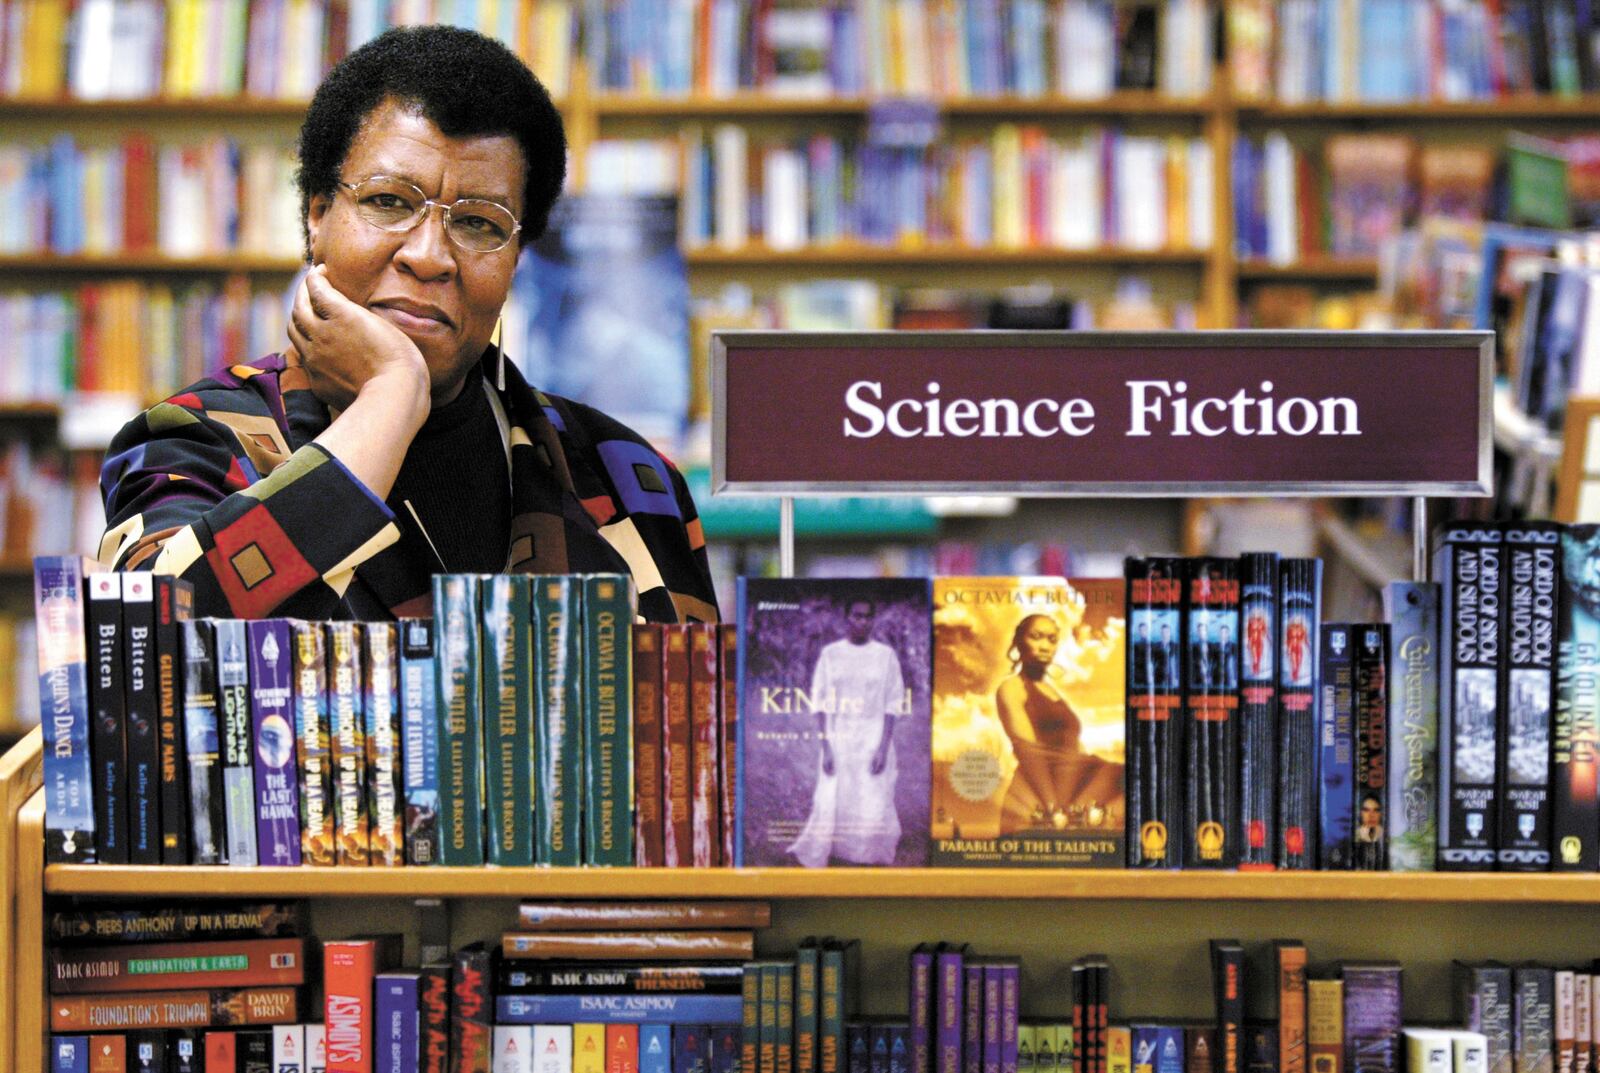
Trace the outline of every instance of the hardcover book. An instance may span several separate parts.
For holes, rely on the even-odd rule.
[[[440,722],[440,743],[442,864],[455,866],[484,864],[483,787],[482,765],[483,729],[480,702],[480,655],[478,579],[471,575],[435,575],[433,582],[433,603],[437,628],[437,705]]]
[[[270,619],[246,623],[250,666],[251,715],[254,743],[254,800],[259,864],[275,866],[298,866],[302,860],[293,705],[293,676],[291,634],[286,619]]]
[[[492,1025],[496,1022],[492,991],[491,952],[481,943],[474,943],[457,950],[453,958],[451,1031],[452,1073],[489,1073],[492,1042]],[[569,1028],[566,1040],[565,1061],[570,1064],[572,1052]],[[507,1019],[500,1019],[506,1023],[515,1023]]]
[[[790,580],[749,578],[739,582],[740,678],[739,788],[742,864],[749,866],[850,864],[916,866],[927,862],[929,821],[929,583],[920,579]]]
[[[934,581],[933,786],[932,860],[946,864],[1116,867],[1122,862],[1125,821],[1124,770],[1124,618],[1122,581],[1021,578],[939,578]]]
[[[1217,1028],[1217,1051],[1216,1062],[1219,1073],[1243,1073],[1245,998],[1245,970],[1243,948],[1238,940],[1211,940],[1211,960]]]
[[[1552,703],[1555,694],[1557,617],[1562,551],[1560,527],[1553,523],[1507,523],[1505,530],[1500,676],[1501,714],[1496,793],[1500,803],[1497,861],[1503,871],[1547,871],[1550,867],[1551,808],[1550,791]]]
[[[1514,1073],[1513,1009],[1514,1001],[1512,972],[1508,966],[1495,963],[1470,964],[1458,961],[1453,964],[1456,1020],[1469,1030],[1481,1034],[1485,1040],[1488,1073]]]
[[[109,995],[56,996],[50,1000],[51,1032],[118,1031],[141,1029],[204,1027],[213,1028],[291,1023],[297,1021],[298,989],[294,987],[261,987],[138,992]]]
[[[101,863],[128,863],[127,719],[125,697],[121,587],[122,573],[100,572],[87,576],[88,654],[88,693],[91,713],[95,835],[95,860]]]
[[[1307,1073],[1307,993],[1306,988],[1307,954],[1305,945],[1299,941],[1279,940],[1274,943],[1277,975],[1278,1046],[1277,1065],[1279,1073]]]
[[[1310,869],[1317,860],[1316,833],[1317,770],[1311,759],[1316,753],[1319,727],[1318,705],[1322,678],[1318,668],[1322,566],[1320,559],[1282,559],[1279,570],[1279,617],[1280,643],[1278,668],[1280,763],[1278,777],[1279,841],[1275,859],[1279,869]]]
[[[534,814],[536,858],[541,865],[576,866],[582,863],[581,823],[584,807],[582,757],[582,617],[580,580],[570,576],[538,577],[533,586],[535,677],[539,705],[534,723],[535,757]]]
[[[1553,1073],[1555,995],[1553,970],[1544,966],[1524,965],[1513,968],[1512,1040],[1513,1068],[1516,1073]]]
[[[535,860],[534,819],[546,807],[543,801],[536,808],[533,789],[535,748],[533,723],[540,708],[534,688],[534,658],[532,585],[543,582],[520,574],[503,574],[481,578],[484,689],[483,758],[489,863],[504,866],[531,866]]]
[[[439,809],[438,721],[436,702],[435,632],[432,618],[404,618],[399,620],[401,717],[403,732],[404,806],[404,838],[407,864],[418,866],[440,864]]]
[[[721,845],[717,755],[718,725],[718,660],[720,653],[714,624],[699,623],[690,625],[691,820],[694,868],[719,866]]]
[[[1344,1019],[1346,1064],[1348,1073],[1400,1073],[1401,1065],[1399,1047],[1401,1024],[1401,968],[1393,964],[1346,964],[1340,970],[1344,988]]]
[[[1128,756],[1127,789],[1126,860],[1129,867],[1176,868],[1182,861],[1182,801],[1179,794],[1179,770],[1182,754],[1184,561],[1176,558],[1127,558],[1125,565],[1128,622],[1131,632],[1126,648],[1128,654],[1126,732]]]
[[[1239,572],[1240,591],[1239,744],[1239,824],[1235,834],[1241,870],[1263,870],[1275,868],[1278,725],[1277,670],[1279,556],[1275,553],[1248,553],[1240,557]]]
[[[689,626],[683,623],[664,626],[662,634],[662,718],[660,735],[662,746],[660,766],[662,777],[664,844],[663,862],[666,867],[688,867],[693,859],[692,823],[692,728],[689,653]]]
[[[936,954],[934,979],[933,1066],[935,1073],[963,1073],[964,969],[965,947],[941,945]],[[835,1073],[824,1060],[821,1073]]]
[[[1238,865],[1237,826],[1238,713],[1239,695],[1239,589],[1236,559],[1200,558],[1190,561],[1187,577],[1187,626],[1184,649],[1187,676],[1184,714],[1184,866],[1188,868],[1228,868]]]
[[[720,623],[717,627],[720,650],[718,666],[719,684],[718,770],[720,822],[722,841],[722,863],[732,866],[736,859],[737,796],[738,714],[738,628],[736,623]]]
[[[752,929],[769,927],[772,922],[771,905],[762,901],[686,901],[608,902],[526,901],[518,906],[518,924],[524,930],[554,932],[605,930],[658,929],[669,931],[705,929]]]
[[[57,947],[49,950],[47,983],[52,994],[60,995],[212,988],[301,985],[305,980],[305,941],[297,938]]]
[[[294,621],[291,625],[294,666],[294,712],[300,780],[300,832],[303,864],[326,867],[335,865],[336,832],[334,822],[332,757],[330,740],[327,680],[327,647],[321,623]]]
[[[1436,864],[1438,799],[1438,714],[1440,626],[1439,613],[1440,591],[1438,583],[1396,581],[1384,587],[1383,610],[1390,630],[1388,709],[1388,774],[1386,816],[1389,828],[1389,866],[1391,871],[1433,871]]]
[[[323,942],[324,1021],[327,1073],[372,1073],[375,1055],[375,1023],[374,992],[376,975],[389,970],[399,960],[400,936],[392,935],[379,937]]]
[[[249,666],[247,624],[242,620],[222,619],[214,622],[218,685],[225,813],[225,852],[229,866],[253,867],[257,865],[257,831],[252,753],[254,748],[249,697]]]
[[[183,624],[184,679],[183,712],[190,804],[191,843],[194,863],[198,865],[224,864],[225,800],[219,745],[218,671],[213,624],[208,620],[191,620]]]
[[[154,636],[159,788],[161,803],[160,859],[164,865],[184,865],[190,862],[189,829],[189,797],[182,725],[183,658],[181,648],[181,624],[192,617],[193,587],[190,582],[168,575],[154,575],[155,632]]]
[[[374,1073],[415,1073],[420,1062],[419,1017],[419,990],[420,974],[414,971],[383,972],[375,975],[375,1054]]]
[[[794,1073],[817,1073],[817,1041],[820,1022],[819,998],[820,952],[815,938],[807,938],[797,946],[794,964]]]
[[[451,967],[448,963],[433,962],[422,965],[419,983],[419,1033],[420,1067],[422,1073],[449,1073],[450,1045],[450,999]]]
[[[583,766],[585,771],[584,860],[589,865],[626,866],[633,864],[633,831],[634,809],[629,774],[634,754],[632,650],[628,637],[636,600],[631,578],[621,575],[595,574],[583,578],[583,650],[581,662],[585,676],[583,696]]]
[[[633,710],[634,858],[639,867],[657,867],[665,864],[665,842],[663,784],[663,730],[665,714],[663,692],[663,627],[658,624],[636,624],[632,632]]]
[[[397,633],[394,623],[365,623],[362,629],[363,695],[365,714],[365,764],[369,825],[369,863],[375,866],[398,866],[405,863],[404,835],[401,707],[399,694]]]
[[[1352,865],[1354,825],[1355,738],[1354,633],[1360,628],[1344,624],[1322,624],[1320,645],[1322,678],[1318,748],[1318,811],[1320,827],[1317,861],[1321,869],[1349,869]]]
[[[1600,868],[1600,796],[1596,796],[1600,772],[1600,660],[1600,580],[1591,573],[1590,564],[1600,558],[1600,525],[1569,525],[1563,530],[1559,600],[1557,678],[1552,749],[1552,868],[1557,871],[1593,872]]]
[[[363,693],[362,624],[347,622],[329,622],[323,627],[327,632],[330,747],[333,775],[336,864],[347,866],[367,866],[370,862],[370,838],[366,770],[366,752]]]
[[[158,717],[156,691],[154,576],[146,571],[127,571],[123,576],[124,665],[126,674],[129,852],[130,864],[160,864],[160,802]],[[254,825],[249,792],[247,788],[237,803],[239,819],[229,821]],[[248,764],[247,711],[242,747]],[[230,805],[235,795],[230,787]],[[81,595],[78,609],[81,623]]]
[[[1352,868],[1365,870],[1388,870],[1387,768],[1389,627],[1380,623],[1353,627],[1355,736],[1354,824],[1352,835]]]
[[[1329,980],[1311,979],[1306,982],[1307,1000],[1307,1058],[1310,1073],[1343,1073],[1344,1065],[1343,1034],[1343,981],[1336,979]]]

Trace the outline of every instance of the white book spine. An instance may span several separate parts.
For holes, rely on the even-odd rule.
[[[275,1026],[272,1031],[273,1049],[273,1073],[306,1073],[306,1026],[301,1024]]]
[[[305,1051],[307,1064],[306,1073],[326,1073],[325,1025],[319,1023],[305,1024]]]
[[[1198,250],[1209,250],[1215,241],[1214,191],[1215,187],[1214,159],[1210,142],[1203,138],[1193,138],[1189,144],[1188,193],[1190,199],[1188,218],[1190,231],[1189,238],[1191,247]]]
[[[742,249],[748,242],[749,209],[747,189],[748,141],[745,127],[735,124],[723,124],[717,128],[714,137],[716,220],[716,245],[730,249]]]
[[[1453,1065],[1454,1073],[1487,1073],[1488,1069],[1487,1038],[1481,1033],[1463,1030],[1453,1030],[1449,1033],[1453,1047]]]
[[[773,148],[767,152],[764,161],[764,231],[766,243],[775,250],[793,250],[801,248],[807,243],[806,211],[807,201],[805,162],[799,152],[784,148]]]
[[[1446,1030],[1407,1027],[1402,1029],[1406,1045],[1406,1067],[1409,1073],[1453,1073],[1453,1040]]]
[[[572,1026],[568,1024],[533,1025],[534,1073],[573,1073]]]
[[[493,1044],[492,1073],[534,1073],[534,1027],[526,1025],[496,1025],[493,1030]]]

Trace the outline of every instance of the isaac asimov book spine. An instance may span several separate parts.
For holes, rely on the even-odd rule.
[[[1552,751],[1552,866],[1554,870],[1593,872],[1600,868],[1600,797],[1597,793],[1597,777],[1600,773],[1600,586],[1590,580],[1589,563],[1600,557],[1600,525],[1567,525],[1562,537],[1561,591],[1559,600],[1557,682]]]
[[[291,623],[294,669],[294,713],[300,775],[301,841],[303,863],[315,866],[332,866],[335,862],[335,832],[333,810],[333,784],[328,707],[325,633],[319,623],[296,621]]]
[[[1240,669],[1239,747],[1240,753],[1238,828],[1235,836],[1241,869],[1264,870],[1275,867],[1278,727],[1277,669],[1279,556],[1275,553],[1248,553],[1240,557]]]
[[[1497,768],[1500,821],[1497,860],[1502,871],[1544,871],[1550,868],[1550,805],[1551,717],[1556,675],[1556,624],[1560,582],[1561,528],[1553,523],[1515,523],[1506,525],[1501,633],[1502,657],[1500,664],[1501,723]]]
[[[74,557],[41,557],[35,560],[35,607],[38,630],[38,666],[43,730],[45,743],[43,786],[46,796],[46,860],[51,863],[92,863],[95,859],[95,820],[93,808],[93,775],[90,758],[90,721],[86,643],[85,574],[93,569],[91,562]]]
[[[1439,606],[1440,593],[1438,583],[1397,581],[1385,586],[1383,611],[1390,628],[1388,708],[1388,773],[1386,818],[1389,826],[1390,871],[1434,871],[1437,845],[1438,785]]]
[[[1202,558],[1190,561],[1187,578],[1187,622],[1184,647],[1186,670],[1184,737],[1184,866],[1190,868],[1227,868],[1237,865],[1237,803],[1239,668],[1239,591],[1236,559]]]
[[[1308,869],[1314,867],[1317,856],[1317,770],[1313,759],[1318,741],[1320,676],[1319,669],[1322,564],[1319,559],[1282,559],[1279,570],[1279,663],[1278,667],[1280,762],[1278,775],[1279,825],[1276,864],[1279,869]]]
[[[1128,657],[1126,738],[1128,755],[1127,858],[1128,867],[1175,868],[1181,864],[1182,803],[1179,778],[1182,753],[1183,641],[1185,625],[1183,610],[1184,560],[1173,558],[1129,558],[1125,564],[1129,634],[1126,647]]]

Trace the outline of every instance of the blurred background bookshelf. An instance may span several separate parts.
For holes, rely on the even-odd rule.
[[[720,585],[775,567],[776,503],[710,500],[706,489],[707,337],[715,327],[888,328],[1494,327],[1499,332],[1498,499],[1462,510],[1546,514],[1559,499],[1563,435],[1568,395],[1600,395],[1600,303],[1587,229],[1600,225],[1600,7],[1575,0],[53,0],[0,0],[0,732],[33,712],[27,559],[38,550],[94,552],[101,522],[95,476],[109,437],[132,412],[212,369],[278,350],[302,252],[293,144],[306,99],[329,64],[390,25],[448,21],[490,33],[528,61],[562,108],[571,144],[568,195],[549,236],[525,254],[506,319],[507,350],[536,384],[601,405],[660,442],[697,487]],[[802,503],[801,569],[837,573],[1119,573],[1122,554],[1268,547],[1329,557],[1330,618],[1369,614],[1375,584],[1409,569],[1405,503],[1022,502],[990,499]]]

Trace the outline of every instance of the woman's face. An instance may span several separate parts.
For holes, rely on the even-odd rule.
[[[1033,618],[1025,627],[1021,643],[1021,654],[1025,662],[1037,664],[1047,664],[1054,659],[1059,642],[1059,630],[1053,622],[1046,618]]]
[[[442,212],[430,207],[423,222],[409,232],[386,232],[359,217],[349,191],[341,189],[332,197],[319,195],[310,200],[307,220],[314,263],[326,264],[329,281],[344,295],[393,323],[416,344],[429,368],[435,403],[452,399],[490,341],[514,273],[519,247],[515,240],[496,252],[478,253],[459,248],[445,235]],[[386,99],[367,117],[352,143],[338,178],[353,184],[377,175],[405,178],[433,200],[447,204],[463,198],[487,199],[503,205],[522,219],[525,163],[518,141],[507,135],[448,137],[414,108]]]

